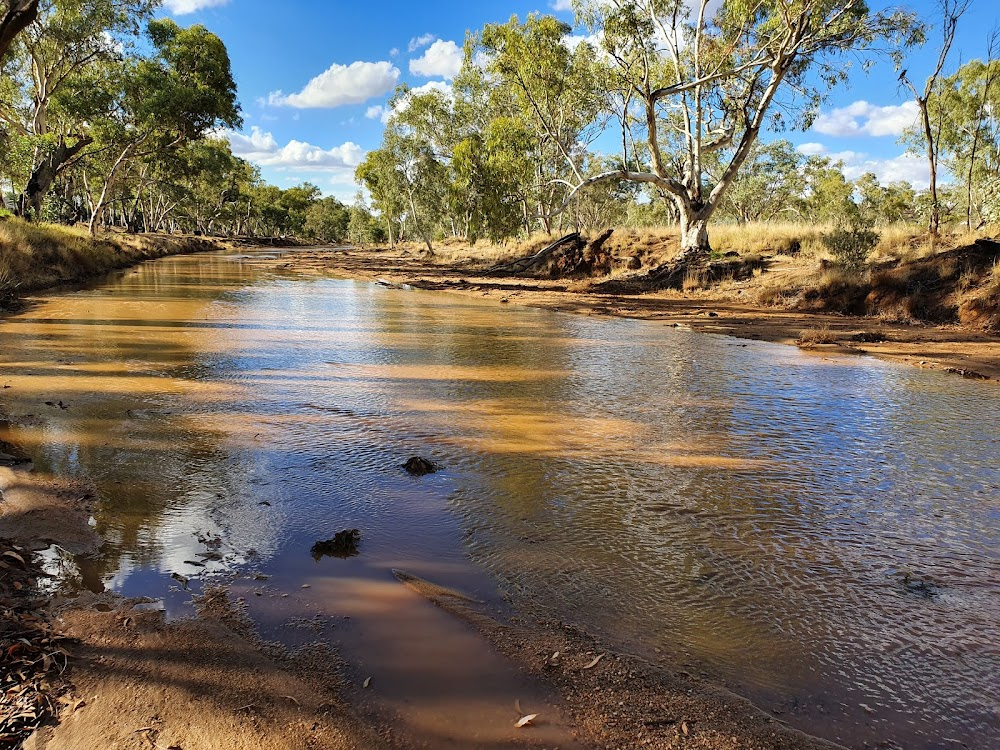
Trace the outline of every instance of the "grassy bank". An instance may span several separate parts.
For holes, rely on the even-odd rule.
[[[220,249],[223,245],[214,240],[188,236],[107,234],[94,238],[89,236],[85,229],[47,224],[32,224],[13,217],[0,218],[0,306],[9,306],[24,294],[59,285],[82,282],[98,277],[114,270],[128,267],[143,261],[168,255]]]
[[[631,294],[655,291],[692,299],[724,301],[786,309],[870,317],[886,322],[956,324],[992,333],[1000,332],[1000,246],[989,238],[1000,236],[1000,226],[990,226],[971,234],[959,229],[932,239],[922,228],[910,225],[892,225],[878,228],[879,240],[870,257],[868,269],[849,271],[840,268],[822,239],[834,226],[790,223],[723,225],[712,227],[713,273],[693,272],[667,287],[653,279],[651,272],[674,259],[679,251],[679,233],[673,228],[616,229],[600,248],[607,258],[599,273],[565,275],[575,290]],[[539,234],[521,242],[500,246],[451,238],[440,241],[426,263],[482,270],[535,253],[557,237]],[[547,279],[559,274],[558,263],[537,266],[524,275]],[[402,246],[414,254],[422,253],[422,245]],[[584,246],[594,238],[583,236]]]

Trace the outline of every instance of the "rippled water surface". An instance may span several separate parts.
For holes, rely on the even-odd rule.
[[[596,631],[622,647],[723,681],[783,721],[856,747],[891,740],[909,748],[1000,747],[1000,391],[994,386],[864,359],[827,359],[775,345],[708,336],[636,321],[596,319],[520,309],[443,294],[389,289],[347,280],[282,277],[237,258],[215,255],[160,260],[94,289],[45,300],[0,324],[0,379],[14,422],[0,437],[28,452],[38,469],[89,476],[98,486],[97,529],[107,541],[98,559],[61,561],[80,586],[162,597],[168,609],[183,610],[186,597],[169,574],[205,579],[252,565],[294,591],[303,582],[342,596],[353,580],[390,581],[389,567],[401,567],[495,600],[499,592]],[[310,543],[349,526],[364,530],[363,555],[346,561],[312,560]],[[315,613],[320,604],[299,593],[281,607],[254,613],[263,628],[283,628],[282,615]],[[418,481],[403,475],[398,464],[416,452],[439,460],[447,470]],[[367,631],[329,635],[363,650]],[[210,541],[222,538],[221,560],[212,559]]]

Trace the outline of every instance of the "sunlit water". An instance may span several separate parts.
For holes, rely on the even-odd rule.
[[[785,347],[703,335],[647,323],[558,315],[434,293],[389,289],[348,280],[284,278],[223,254],[159,260],[93,290],[48,299],[0,324],[0,385],[15,422],[0,437],[28,452],[40,470],[88,476],[100,490],[95,523],[106,544],[97,559],[65,561],[77,585],[163,599],[169,611],[184,612],[188,596],[170,573],[197,581],[249,568],[272,576],[255,603],[253,584],[238,584],[262,630],[294,642],[287,618],[325,617],[307,629],[377,665],[375,630],[334,623],[338,600],[367,582],[345,611],[380,622],[396,605],[390,567],[399,567],[497,602],[502,591],[516,603],[589,628],[619,646],[724,682],[785,722],[859,748],[890,740],[908,748],[1000,747],[1000,392],[997,387],[870,360],[821,358]],[[353,526],[363,530],[362,555],[348,560],[312,560],[309,545]],[[398,468],[414,453],[433,457],[446,471],[417,481]]]

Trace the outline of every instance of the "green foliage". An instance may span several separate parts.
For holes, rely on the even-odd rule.
[[[339,243],[347,238],[350,219],[350,213],[348,208],[335,198],[329,197],[313,201],[305,210],[304,235],[310,239],[323,243]]]
[[[880,240],[880,235],[859,218],[848,224],[839,226],[831,232],[821,236],[821,240],[834,257],[835,261],[845,272],[857,274],[867,269],[870,256]]]

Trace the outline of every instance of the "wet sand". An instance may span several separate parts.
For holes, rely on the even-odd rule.
[[[690,294],[666,291],[630,295],[593,292],[588,280],[542,279],[491,275],[478,264],[438,264],[404,251],[348,249],[300,248],[270,260],[254,261],[274,268],[308,274],[329,274],[449,292],[496,300],[500,302],[565,312],[642,319],[701,332],[792,345],[809,329],[827,329],[836,343],[814,345],[810,349],[818,354],[851,354],[866,355],[966,377],[1000,382],[1000,336],[961,327],[892,323],[873,318],[811,313],[777,307],[766,307],[713,298],[710,291]]]

